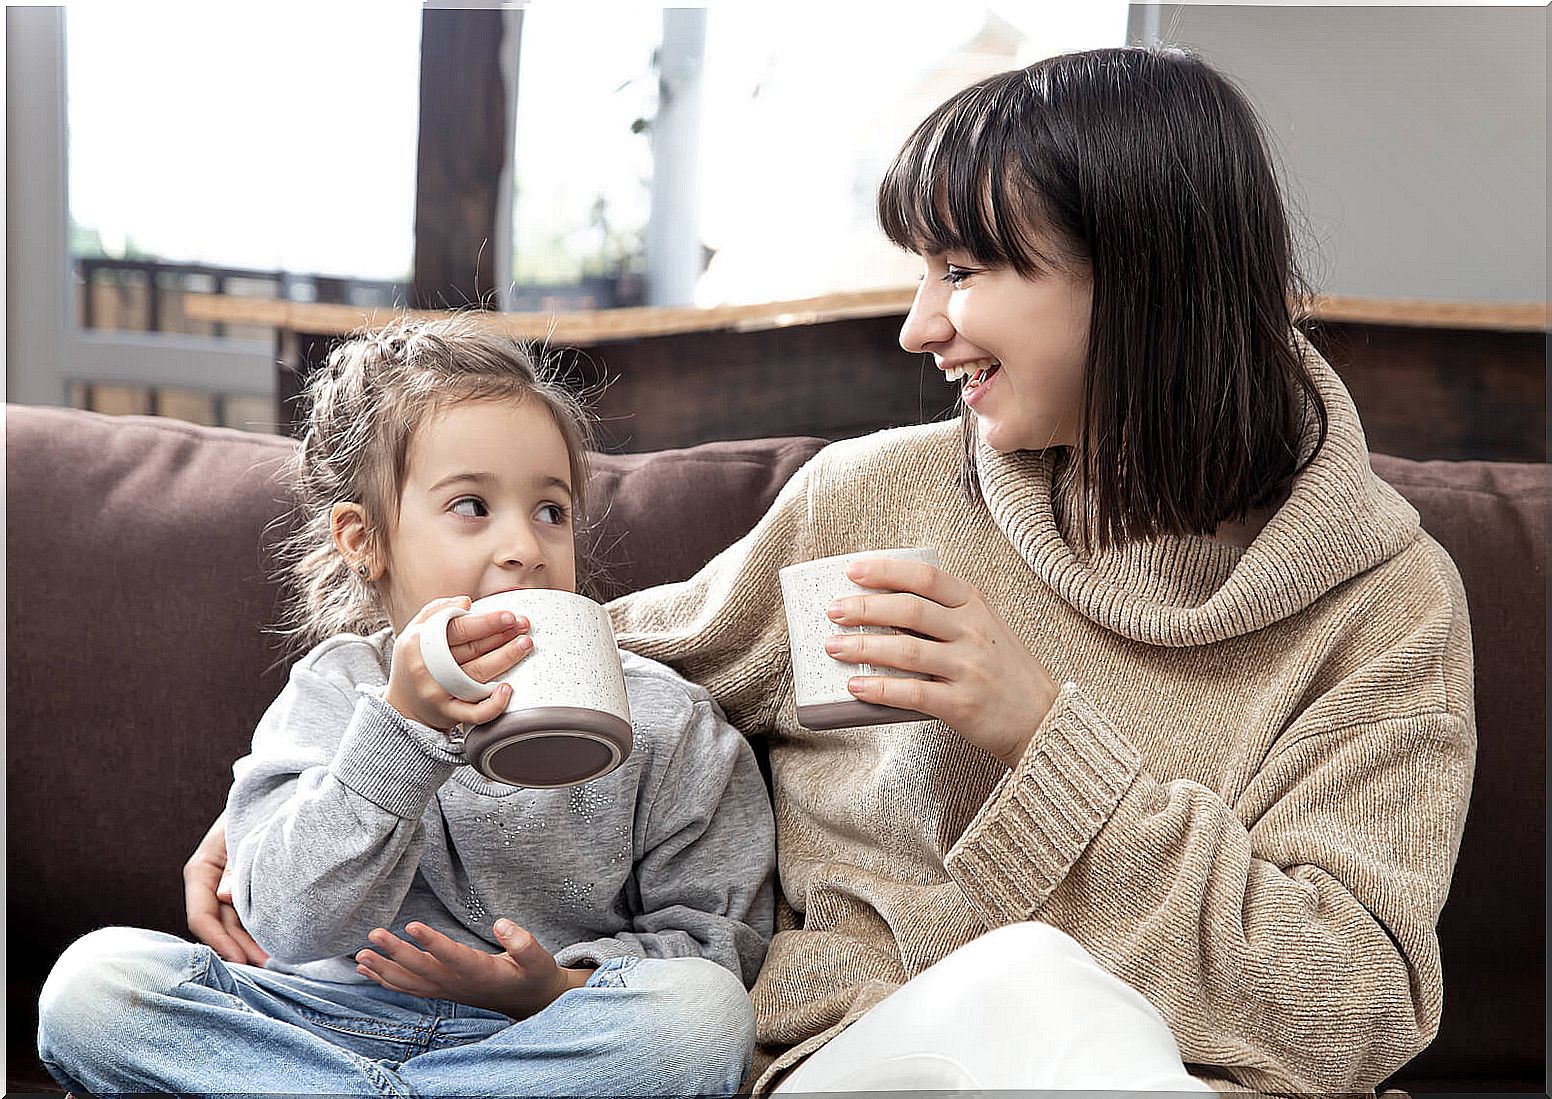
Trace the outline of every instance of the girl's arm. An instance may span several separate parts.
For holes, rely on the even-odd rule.
[[[368,932],[395,919],[418,870],[424,841],[421,815],[461,759],[438,730],[461,721],[476,723],[491,719],[503,709],[510,689],[504,683],[483,703],[458,702],[436,686],[420,657],[418,629],[423,620],[448,603],[470,604],[463,598],[434,600],[422,608],[394,642],[391,677],[384,690],[356,685],[382,683],[382,654],[369,640],[345,636],[322,644],[293,668],[289,684],[258,725],[251,755],[238,763],[228,805],[228,847],[232,856],[233,902],[243,924],[281,961],[293,964],[351,953],[365,944]],[[450,646],[466,673],[486,682],[529,652],[526,624],[507,613],[462,616],[447,627]],[[197,883],[186,893],[191,915],[205,893]]]
[[[259,722],[251,754],[237,763],[226,815],[234,904],[244,926],[276,960],[294,964],[350,953],[364,945],[369,930],[394,921],[418,868],[425,834],[421,818],[431,798],[453,770],[459,758],[440,745],[441,734],[408,721],[382,700],[352,686],[363,679],[346,672],[351,662],[376,662],[376,651],[361,641],[338,644],[317,660],[307,659],[293,668],[289,684]]]

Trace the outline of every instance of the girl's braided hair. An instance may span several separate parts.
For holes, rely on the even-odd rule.
[[[564,439],[571,467],[573,522],[581,528],[588,477],[587,453],[593,442],[590,418],[581,400],[559,383],[554,361],[470,313],[429,319],[403,317],[378,330],[358,330],[332,350],[325,365],[308,376],[301,397],[305,420],[300,446],[287,472],[295,495],[295,523],[279,549],[279,570],[287,591],[279,630],[298,651],[340,632],[371,633],[389,624],[374,586],[351,569],[333,542],[330,513],[337,503],[359,503],[367,515],[370,552],[381,559],[398,506],[411,441],[418,427],[450,404],[471,400],[535,400],[547,411]]]

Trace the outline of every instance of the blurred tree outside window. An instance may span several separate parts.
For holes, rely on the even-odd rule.
[[[662,11],[650,5],[600,7],[585,4],[534,4],[523,11],[514,140],[513,281],[510,309],[527,310],[602,308],[640,304],[652,171],[649,128],[659,98],[653,58],[661,40]]]
[[[705,262],[692,303],[703,306],[798,299],[832,292],[907,285],[918,276],[916,261],[890,246],[876,226],[873,195],[891,156],[917,123],[948,95],[986,76],[1062,51],[1125,43],[1128,5],[1114,0],[1075,4],[1001,0],[948,4],[930,0],[853,4],[800,0],[781,4],[708,5],[700,88],[696,232]],[[524,7],[515,143],[514,309],[562,309],[633,305],[642,302],[653,168],[652,132],[660,99],[663,8],[609,6],[539,1]],[[609,34],[599,34],[599,18],[608,18]]]

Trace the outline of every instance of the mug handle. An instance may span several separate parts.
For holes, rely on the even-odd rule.
[[[471,612],[466,609],[453,604],[438,611],[421,623],[419,635],[420,652],[425,665],[438,685],[454,697],[467,702],[479,702],[489,697],[494,689],[493,685],[479,682],[466,674],[453,657],[447,637],[447,627],[451,620]]]

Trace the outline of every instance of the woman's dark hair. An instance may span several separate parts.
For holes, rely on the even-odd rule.
[[[1264,134],[1245,96],[1205,62],[1176,48],[1118,48],[1062,55],[981,81],[949,98],[914,131],[885,175],[878,194],[879,221],[892,242],[917,253],[965,252],[979,263],[1008,266],[1026,278],[1062,265],[1091,273],[1093,289],[1082,429],[1074,465],[1098,545],[1170,534],[1202,534],[1277,498],[1326,441],[1327,412],[1294,338],[1309,291],[1294,265],[1292,237]],[[966,489],[977,496],[974,413],[963,407]],[[1311,414],[1319,427],[1313,451],[1300,453]],[[1057,246],[1040,251],[1031,236],[1036,232]]]

